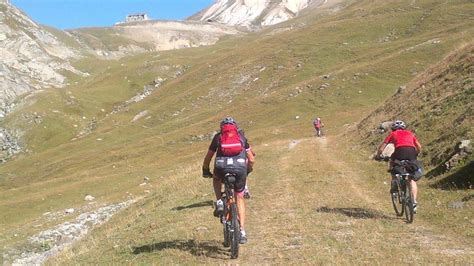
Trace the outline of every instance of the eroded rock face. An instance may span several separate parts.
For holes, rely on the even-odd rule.
[[[300,11],[311,5],[322,4],[326,3],[328,1],[318,0],[218,0],[216,3],[207,9],[189,18],[188,19],[222,23],[223,24],[247,27],[248,28],[273,25],[296,17]]]

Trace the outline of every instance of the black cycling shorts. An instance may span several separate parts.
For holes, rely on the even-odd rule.
[[[246,174],[238,173],[234,173],[236,177],[236,183],[235,181],[234,188],[235,192],[242,192],[245,188],[247,175]],[[223,179],[226,173],[215,168],[214,169],[214,174],[223,181]]]
[[[400,148],[396,148],[394,152],[391,156],[391,159],[394,160],[396,159],[401,161],[402,160],[406,160],[413,161],[417,159],[417,152],[415,148],[416,147],[398,147]]]

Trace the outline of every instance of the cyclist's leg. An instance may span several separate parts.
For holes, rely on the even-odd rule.
[[[416,181],[412,180],[411,179],[411,184],[413,196],[413,202],[416,203],[417,203],[417,185]]]
[[[221,188],[222,190],[222,178],[220,177],[215,173],[214,172],[213,182],[213,186],[216,198],[216,200],[217,200],[221,199],[222,195]]]
[[[238,211],[239,215],[240,225],[241,231],[244,231],[245,226],[246,210],[245,201],[243,197],[243,192],[237,192],[236,194]]]
[[[246,207],[244,197],[244,193],[246,181],[246,175],[244,174],[242,175],[237,176],[237,179],[234,188],[239,216],[240,225],[241,231],[245,232],[246,209]]]

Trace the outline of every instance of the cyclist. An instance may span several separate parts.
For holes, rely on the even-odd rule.
[[[406,125],[402,120],[397,120],[391,124],[391,129],[392,131],[378,147],[376,158],[380,158],[380,156],[384,150],[387,144],[392,143],[394,144],[395,150],[391,156],[390,165],[390,171],[392,170],[394,165],[393,160],[403,160],[416,161],[417,157],[421,150],[421,145],[418,141],[415,135],[410,131],[406,129]],[[411,180],[411,184],[413,193],[414,207],[414,211],[416,211],[417,205],[417,184],[415,180]],[[394,175],[392,178],[390,193],[397,193],[397,186]]]
[[[214,176],[211,172],[209,166],[212,158],[216,153],[216,157],[221,157],[223,153],[220,143],[222,132],[222,127],[225,125],[237,125],[233,118],[227,117],[221,121],[221,131],[214,136],[207,153],[204,159],[202,169],[203,173],[203,177],[213,177],[213,186],[216,198],[214,216],[218,217],[224,211],[224,204],[221,193],[222,183],[225,172],[219,170],[214,167]],[[247,160],[247,170],[245,174],[236,175],[236,182],[234,187],[237,200],[237,205],[241,230],[240,235],[240,243],[244,245],[247,241],[247,238],[245,230],[245,224],[246,212],[244,198],[244,192],[247,174],[252,171],[254,162],[254,157],[250,146],[247,140],[243,134],[239,133],[240,138],[243,142],[243,147],[245,150]]]
[[[316,131],[316,136],[321,137],[322,135],[322,127],[324,127],[324,125],[319,117],[317,117],[317,118],[313,120],[313,125]]]

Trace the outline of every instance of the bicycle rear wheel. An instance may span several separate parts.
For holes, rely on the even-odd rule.
[[[411,184],[407,183],[405,193],[405,202],[404,206],[407,223],[413,223],[414,213],[413,207],[414,209],[413,203],[412,192],[411,188]]]
[[[230,235],[231,255],[231,259],[236,259],[238,256],[239,251],[240,231],[240,227],[238,219],[238,215],[236,203],[232,203],[231,206],[231,213],[232,219],[231,217]]]
[[[230,225],[226,218],[227,216],[228,218],[228,212],[229,212],[227,199],[224,197],[223,196],[224,204],[224,212],[221,216],[221,221],[223,225],[223,235],[224,239],[223,244],[224,247],[229,247],[230,245]]]

